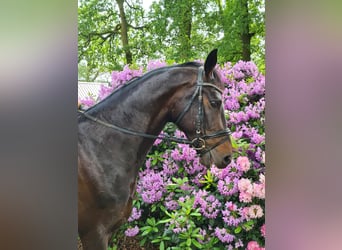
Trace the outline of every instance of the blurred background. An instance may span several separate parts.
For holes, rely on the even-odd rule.
[[[186,7],[175,13],[173,7],[167,8],[169,1],[152,3],[146,10],[141,3],[124,3],[129,39],[127,48],[122,45],[121,36],[113,33],[121,20],[118,15],[120,1],[103,2],[44,1],[40,0],[22,1],[2,1],[0,11],[0,27],[1,31],[0,54],[0,249],[76,249],[77,245],[77,122],[77,82],[88,77],[92,81],[99,79],[96,75],[100,76],[128,63],[130,50],[133,63],[139,63],[161,55],[179,61],[199,58],[213,46],[219,46],[221,60],[236,60],[233,54],[229,55],[235,41],[241,41],[231,29],[235,28],[235,24],[223,25],[232,15],[223,3],[209,1],[203,6],[191,1],[195,6],[191,15],[199,27],[191,29],[191,50],[184,50],[182,46],[189,46],[187,32]],[[342,123],[341,108],[341,68],[342,62],[341,5],[340,1],[266,1],[266,149],[267,153],[266,220],[267,231],[266,249],[340,249],[341,223],[341,134]],[[89,5],[93,14],[89,26],[112,19],[112,35],[94,36],[104,49],[109,49],[111,40],[116,46],[111,51],[91,54],[91,49],[81,50],[92,46],[93,40],[86,46],[87,38],[78,39],[88,28],[80,22],[82,15],[81,10]],[[263,53],[262,36],[254,36],[250,47],[256,46],[250,56],[260,66]],[[154,38],[151,28],[133,29],[148,25],[146,20],[160,24],[155,27],[162,36]],[[185,29],[182,37],[176,34],[176,25]],[[135,8],[140,8],[140,14],[129,14]],[[168,17],[164,23],[159,21],[162,16]],[[105,64],[94,68],[90,63]],[[189,1],[179,1],[186,6]],[[151,19],[142,19],[146,16],[151,15]],[[256,5],[254,12],[260,12]],[[103,18],[100,13],[108,13]],[[95,30],[99,33],[108,30]],[[78,46],[83,39],[84,45]],[[112,61],[106,58],[112,56]]]

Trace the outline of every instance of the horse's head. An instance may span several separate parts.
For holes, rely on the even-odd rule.
[[[176,115],[173,119],[178,126],[187,136],[193,142],[192,145],[201,156],[201,163],[209,167],[213,163],[220,168],[224,168],[230,163],[232,152],[232,147],[226,123],[222,101],[222,93],[224,89],[224,85],[221,81],[219,76],[215,70],[217,59],[217,50],[213,50],[208,56],[203,67],[199,67],[194,83],[184,91],[182,96],[175,105],[173,110]]]

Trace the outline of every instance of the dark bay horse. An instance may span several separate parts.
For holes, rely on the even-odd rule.
[[[214,68],[217,62],[217,50],[213,50],[206,59],[204,66],[193,62],[156,69],[120,88],[105,99],[91,108],[79,114],[78,121],[78,231],[84,250],[106,250],[112,234],[130,215],[139,167],[142,165],[149,150],[167,122],[174,122],[186,135],[188,139],[170,139],[178,142],[191,144],[200,154],[202,164],[209,166],[213,164],[220,168],[226,167],[229,163],[232,152],[232,148],[225,119],[221,96],[224,86]]]

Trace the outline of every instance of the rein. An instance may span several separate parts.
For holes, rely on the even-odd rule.
[[[85,117],[91,120],[104,126],[130,135],[142,137],[152,139],[160,139],[164,140],[172,141],[183,144],[190,144],[193,142],[192,141],[185,139],[171,136],[167,135],[161,135],[155,136],[157,135],[148,134],[141,132],[131,130],[114,125],[98,119],[97,118],[90,115],[81,110],[78,110],[78,112],[82,113]]]
[[[228,128],[209,135],[202,135],[203,108],[203,102],[202,87],[211,87],[217,90],[222,94],[222,90],[213,84],[204,82],[202,78],[203,72],[203,66],[199,67],[198,78],[197,82],[196,89],[185,109],[179,115],[175,123],[176,124],[181,121],[185,114],[190,108],[196,97],[198,95],[199,106],[198,113],[196,119],[196,137],[192,140],[171,136],[166,134],[155,136],[157,135],[148,134],[141,132],[135,131],[128,129],[112,124],[108,123],[86,113],[86,111],[78,110],[78,112],[84,115],[88,119],[100,124],[104,126],[130,135],[142,137],[152,139],[159,139],[169,141],[171,141],[182,144],[188,144],[190,145],[201,154],[204,154],[221,144],[229,138],[224,138],[214,145],[206,149],[205,140],[209,139],[222,137],[231,134]]]

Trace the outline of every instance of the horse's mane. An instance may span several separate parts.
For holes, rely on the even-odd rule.
[[[166,66],[155,69],[148,72],[139,77],[135,77],[125,83],[124,84],[123,86],[117,89],[118,90],[122,88],[124,88],[138,81],[142,81],[148,79],[146,78],[152,77],[160,73],[164,72],[169,69],[179,67],[200,67],[201,65],[200,63],[196,62],[186,62],[186,63],[170,65],[171,66]]]
[[[105,98],[91,107],[85,110],[90,110],[94,108],[99,104],[111,96],[115,94],[119,91],[126,89],[134,88],[135,86],[141,82],[146,80],[149,78],[166,71],[172,68],[181,67],[200,67],[202,64],[198,62],[187,62],[180,64],[176,64],[168,66],[161,67],[156,69],[154,69],[146,73],[139,77],[134,77],[115,90]]]

